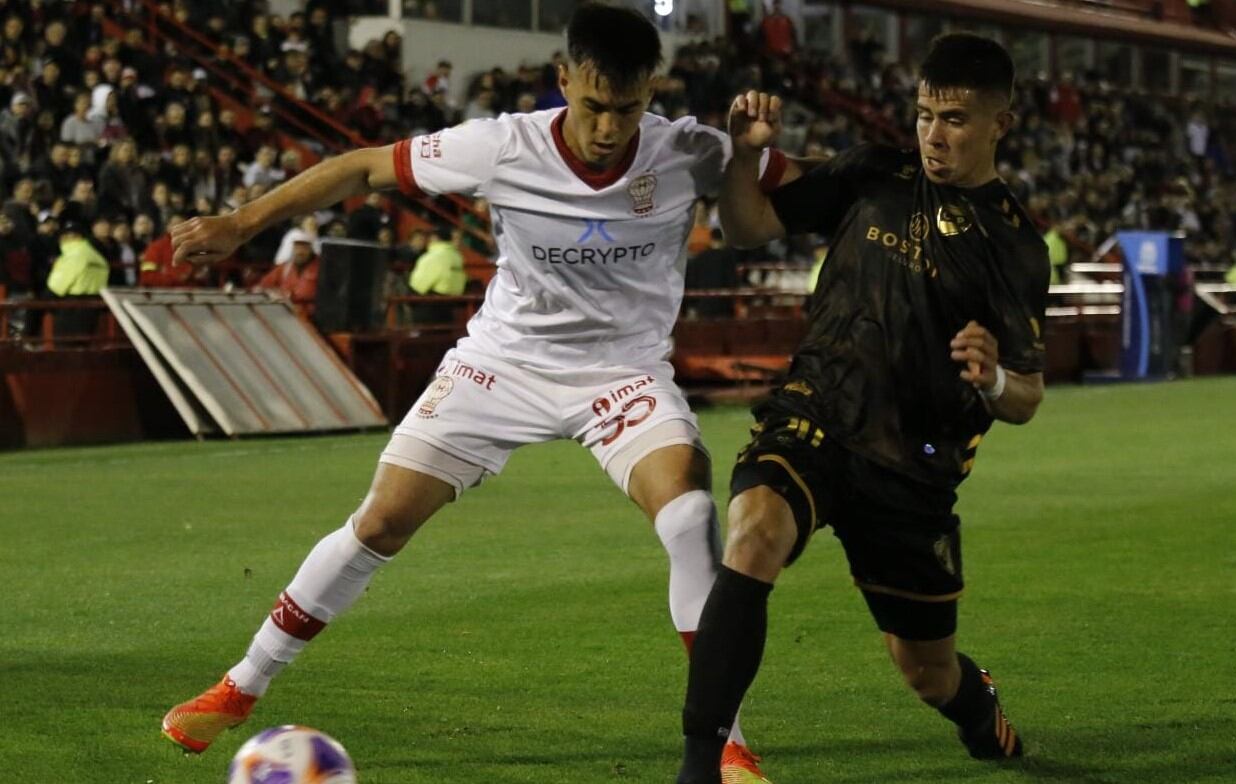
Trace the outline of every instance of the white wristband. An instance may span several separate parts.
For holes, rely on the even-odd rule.
[[[999,399],[1003,394],[1005,390],[1007,381],[1007,374],[1004,368],[997,364],[996,369],[996,380],[993,386],[989,389],[980,389],[979,391],[982,397],[989,402],[993,402]]]

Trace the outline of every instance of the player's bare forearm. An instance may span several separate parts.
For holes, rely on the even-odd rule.
[[[777,216],[767,195],[761,191],[759,180],[759,163],[763,150],[774,144],[781,129],[781,102],[778,97],[752,90],[737,96],[731,105],[728,121],[728,130],[734,150],[725,171],[719,205],[719,214],[726,239],[737,248],[754,248],[786,235],[785,229]]]
[[[170,227],[175,261],[208,264],[225,258],[266,227],[301,214],[330,206],[350,197],[397,184],[392,146],[356,150],[319,163],[280,187],[233,212],[215,216],[200,216]]]
[[[736,248],[749,248],[758,247],[772,240],[786,236],[784,228],[776,216],[768,196],[762,192],[759,183],[759,155],[736,153],[726,167],[718,208],[722,227],[728,242]]]
[[[998,342],[993,334],[973,319],[950,341],[951,359],[964,365],[959,376],[972,385],[982,398],[986,407],[994,418],[1013,424],[1024,424],[1033,417],[1043,397],[1043,373],[1023,374],[1008,370],[999,364],[1000,351]]]
[[[1033,418],[1044,396],[1043,374],[1039,373],[1025,375],[1005,370],[1005,388],[999,398],[993,400],[984,398],[988,410],[995,419],[1013,424],[1025,424]]]
[[[397,183],[394,170],[392,146],[354,150],[319,163],[258,199],[243,206],[236,213],[237,223],[244,241],[250,239],[267,226],[313,211],[331,206],[349,198],[375,190],[394,187]]]

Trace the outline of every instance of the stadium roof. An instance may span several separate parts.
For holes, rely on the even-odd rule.
[[[1142,15],[1118,12],[1111,7],[1102,11],[1069,4],[1031,0],[873,0],[864,0],[870,4],[903,11],[929,12],[1068,33],[1081,34],[1192,51],[1236,57],[1236,35],[1194,26],[1185,22],[1153,19]]]

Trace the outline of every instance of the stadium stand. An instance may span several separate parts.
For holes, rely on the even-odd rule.
[[[112,266],[109,287],[155,280],[167,285],[252,287],[269,271],[291,226],[272,227],[213,270],[168,270],[167,226],[180,216],[232,210],[330,154],[437,130],[469,118],[561,105],[553,79],[555,61],[498,64],[478,73],[461,73],[444,58],[433,70],[415,74],[403,66],[403,43],[396,31],[347,49],[335,33],[348,14],[376,10],[363,3],[313,3],[283,17],[261,2],[80,2],[53,5],[3,2],[0,41],[0,348],[28,350],[88,341],[103,346],[124,342],[106,313],[91,336],[57,335],[46,285],[65,222],[87,225],[89,240]],[[1137,85],[1129,86],[1115,49],[1106,61],[1101,43],[1087,62],[1070,61],[1067,36],[1052,37],[1051,71],[1023,73],[1015,130],[1001,148],[1000,168],[1046,236],[1055,264],[1049,378],[1078,378],[1084,369],[1111,367],[1119,338],[1119,259],[1104,241],[1120,228],[1185,232],[1185,272],[1174,283],[1182,340],[1194,341],[1231,315],[1212,306],[1229,302],[1228,270],[1236,268],[1236,91],[1225,89],[1236,70],[1236,52],[1214,57],[1221,30],[1236,29],[1236,3],[1214,2],[1196,16],[1182,3],[1066,1],[1056,4],[1059,15],[1099,12],[1134,45],[1148,40]],[[826,156],[865,140],[912,144],[914,116],[904,97],[912,87],[913,46],[902,46],[900,62],[892,62],[871,26],[854,25],[841,45],[821,51],[758,19],[726,36],[700,37],[673,52],[651,109],[671,117],[690,113],[719,126],[732,95],[749,87],[774,91],[788,100],[781,146],[791,155]],[[733,280],[689,292],[685,310],[708,327],[684,319],[678,330],[679,371],[688,382],[766,380],[789,355],[822,237],[737,254]],[[333,336],[346,358],[376,366],[376,355],[399,365],[414,304],[406,280],[430,230],[441,222],[461,227],[470,292],[452,300],[447,325],[413,325],[429,344],[459,332],[493,270],[485,206],[460,198],[413,201],[394,195],[308,216],[295,227],[330,236],[378,241],[392,256],[385,332],[402,336],[381,349],[381,336]],[[1178,66],[1166,83],[1155,67],[1164,42],[1146,39],[1145,25],[1167,25],[1210,57],[1208,74]],[[983,0],[951,0],[936,5],[1012,25],[1022,24]],[[376,386],[388,412],[410,392],[381,393],[398,369],[387,368]],[[706,230],[718,224],[711,205],[702,205],[698,251],[707,252]],[[1225,366],[1227,353],[1207,349],[1214,370]],[[1194,285],[1207,286],[1203,305],[1194,311]],[[403,4],[413,18],[435,4]],[[465,85],[462,100],[453,101],[450,85]],[[104,309],[90,300],[72,307]],[[418,374],[434,363],[417,359]]]

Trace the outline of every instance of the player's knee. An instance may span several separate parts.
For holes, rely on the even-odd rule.
[[[654,521],[660,516],[662,510],[675,503],[685,495],[702,490],[706,495],[711,486],[711,465],[706,454],[693,445],[676,444],[658,449],[640,460],[630,470],[630,477],[625,487],[632,500]],[[671,431],[663,430],[652,432],[652,436]],[[641,444],[637,441],[633,446],[633,450],[640,448]],[[614,465],[617,470],[622,471],[620,465]],[[616,464],[622,463],[620,456]],[[616,474],[611,468],[611,475]]]
[[[688,538],[693,540],[712,541],[717,535],[718,526],[714,503],[710,494],[703,490],[693,490],[680,495],[664,505],[655,517],[654,527],[659,537],[668,549],[675,542]]]
[[[773,492],[758,486],[742,493],[731,501],[725,562],[732,567],[751,575],[753,569],[766,575],[771,571],[774,575],[784,566],[797,541],[798,530],[782,499]]]
[[[390,482],[380,475],[354,515],[354,525],[358,539],[368,547],[383,555],[392,555],[398,552],[426,520],[451,497],[453,491],[446,483],[438,481],[420,483],[414,486],[406,482]]]
[[[354,524],[357,537],[364,545],[383,555],[392,555],[403,547],[415,532],[423,520],[417,520],[415,515],[408,510],[375,502],[368,497],[354,515]]]
[[[366,547],[384,555],[393,555],[399,552],[417,530],[429,517],[432,509],[425,509],[414,497],[382,492],[380,488],[376,487],[371,489],[353,518],[353,524],[356,528],[356,536]]]

